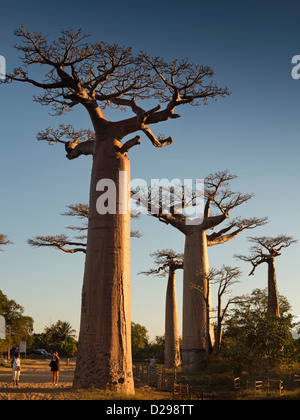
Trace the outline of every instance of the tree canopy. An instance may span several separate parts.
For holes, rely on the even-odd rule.
[[[5,318],[6,322],[7,330],[7,335],[4,344],[1,339],[2,350],[7,350],[7,344],[8,342],[12,347],[20,343],[20,341],[26,341],[30,344],[33,331],[33,327],[34,321],[31,317],[24,315],[24,308],[15,301],[8,298],[0,289],[0,314]]]
[[[259,370],[259,369],[266,370],[270,369],[281,364],[291,364],[297,361],[299,354],[296,348],[296,342],[293,338],[292,333],[293,325],[293,318],[290,312],[290,305],[285,297],[279,295],[279,299],[281,318],[268,314],[268,294],[267,289],[264,290],[256,289],[248,296],[248,299],[244,299],[237,303],[226,321],[221,350],[221,354],[231,359],[236,366],[241,369],[244,368]]]
[[[63,30],[57,40],[51,42],[48,37],[36,32],[31,33],[22,26],[14,32],[21,42],[16,45],[22,65],[6,76],[8,82],[16,81],[30,84],[41,89],[41,94],[33,98],[43,105],[50,105],[56,114],[60,115],[81,103],[87,110],[91,116],[96,136],[109,124],[104,112],[107,107],[123,110],[130,109],[136,116],[114,124],[115,135],[120,140],[125,136],[136,131],[141,130],[156,148],[172,144],[173,138],[161,136],[156,137],[148,125],[180,117],[174,112],[176,107],[187,104],[196,105],[207,104],[208,99],[216,99],[230,94],[228,87],[220,88],[213,80],[214,73],[210,67],[190,63],[187,58],[167,61],[160,57],[151,57],[143,51],[134,54],[131,48],[101,42],[95,43],[88,42],[89,37],[80,30]],[[51,143],[59,142],[61,136],[49,129],[40,134],[39,139],[48,139]],[[146,110],[136,101],[142,102],[149,99],[156,100],[160,103],[153,108]],[[78,136],[76,141],[88,142],[93,138],[87,130],[83,130],[81,141]],[[31,74],[32,67],[41,66],[42,71],[36,81]],[[61,126],[60,131],[72,138],[72,129],[68,126]],[[74,151],[67,149],[72,159]],[[134,144],[139,144],[139,138],[135,138]],[[81,154],[75,151],[75,157]]]

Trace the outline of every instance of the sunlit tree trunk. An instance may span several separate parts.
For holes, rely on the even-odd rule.
[[[214,340],[210,317],[211,311],[211,299],[209,279],[209,262],[208,257],[206,231],[198,228],[196,226],[188,230],[186,236],[184,256],[184,269],[183,292],[183,334],[182,357],[182,366],[183,370],[188,371],[194,370],[198,365],[202,355],[211,350]]]
[[[128,156],[119,152],[121,144],[118,140],[106,139],[96,139],[96,147],[93,162],[90,195],[90,210],[87,248],[82,298],[82,311],[78,355],[74,383],[76,387],[94,386],[102,388],[109,387],[131,395],[134,391],[132,371],[131,344],[130,291],[130,211],[120,214],[119,207],[119,200],[120,188],[119,175],[121,171],[128,173],[124,193],[129,201],[128,188],[130,173],[130,166]],[[99,214],[96,207],[97,201],[100,195],[96,190],[98,181],[106,179],[114,181],[116,188],[116,214]],[[113,205],[112,201],[107,203],[108,206]]]
[[[268,313],[274,315],[278,317],[280,316],[279,304],[278,291],[276,278],[275,261],[275,257],[268,259]]]
[[[169,272],[166,299],[166,308],[165,331],[165,367],[170,368],[179,366],[180,362],[180,346],[179,342],[178,319],[177,300],[176,295],[175,272],[175,268],[170,265]]]

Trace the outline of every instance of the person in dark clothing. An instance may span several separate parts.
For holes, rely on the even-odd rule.
[[[53,378],[53,385],[56,386],[58,385],[59,377],[59,371],[60,367],[59,365],[60,359],[58,355],[58,352],[54,352],[53,355],[52,359],[49,365],[51,368],[51,370]]]

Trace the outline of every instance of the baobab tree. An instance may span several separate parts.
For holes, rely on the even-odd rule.
[[[87,220],[89,216],[89,205],[82,203],[77,204],[73,204],[66,207],[69,209],[67,212],[62,213],[62,215],[67,216],[71,216],[85,219],[83,225],[79,226],[68,226],[67,229],[78,231],[84,233],[79,236],[74,237],[76,238],[71,238],[64,234],[53,235],[49,235],[43,236],[39,235],[27,240],[28,244],[34,247],[49,247],[54,248],[60,250],[64,252],[73,254],[79,252],[86,253],[87,243],[87,236],[85,232],[88,228],[88,224]],[[138,230],[133,230],[135,231],[131,231],[130,236],[135,238],[139,238],[142,236]],[[137,218],[133,213],[130,217]]]
[[[154,263],[156,267],[144,272],[138,273],[148,276],[152,275],[164,277],[168,275],[165,310],[165,353],[164,364],[166,368],[178,367],[180,364],[180,345],[179,341],[178,318],[175,275],[176,270],[183,269],[183,254],[176,253],[174,250],[168,249],[159,250],[151,254],[154,259]]]
[[[250,200],[254,195],[231,191],[229,184],[237,177],[226,170],[208,175],[205,179],[204,191],[195,192],[187,190],[182,192],[181,186],[173,190],[169,207],[163,199],[158,199],[158,191],[141,192],[138,197],[139,204],[148,208],[150,214],[166,224],[170,224],[185,235],[183,297],[183,331],[182,354],[182,368],[186,371],[194,370],[199,364],[202,354],[212,351],[214,343],[214,332],[212,316],[212,302],[210,288],[210,274],[208,254],[208,247],[228,242],[245,230],[252,229],[263,225],[267,222],[267,218],[236,218],[229,220],[231,211]],[[192,205],[196,202],[197,194],[202,194],[204,201],[203,218],[192,223],[183,211],[182,204],[183,200],[187,205]],[[218,231],[214,229],[225,221],[229,221],[227,225]],[[195,285],[202,293],[195,293],[194,289]],[[212,208],[217,209],[217,214],[211,213]],[[153,206],[153,195],[155,198],[155,206]],[[214,233],[208,233],[211,229]]]
[[[167,61],[159,57],[151,57],[143,51],[134,55],[131,49],[102,42],[89,43],[82,31],[64,30],[53,43],[40,33],[30,32],[21,27],[14,32],[21,41],[15,46],[21,54],[21,66],[8,75],[6,80],[29,84],[40,90],[41,94],[33,99],[43,105],[51,106],[55,114],[60,115],[80,105],[88,112],[95,136],[95,141],[74,143],[66,150],[69,158],[92,154],[93,164],[91,177],[89,206],[90,210],[84,279],[83,283],[81,319],[77,362],[74,380],[74,387],[108,387],[128,395],[134,393],[131,353],[130,286],[130,212],[127,208],[129,197],[130,166],[128,151],[142,142],[137,132],[144,133],[154,146],[159,148],[170,145],[173,141],[172,137],[156,136],[150,128],[154,124],[181,117],[174,110],[179,106],[189,104],[195,105],[206,104],[208,100],[229,95],[228,89],[218,87],[213,80],[213,72],[210,67],[191,64],[187,59]],[[132,111],[133,116],[117,121],[110,121],[105,114],[106,107]],[[106,207],[107,193],[114,203]],[[154,99],[159,104],[150,109],[147,100],[152,104]],[[38,68],[39,73],[31,73],[32,67]],[[97,359],[93,356],[97,348]],[[134,134],[134,138],[125,138]],[[109,187],[109,193],[103,191]]]
[[[0,251],[3,251],[2,246],[5,246],[11,244],[13,243],[9,241],[7,237],[7,235],[1,234],[0,235]]]
[[[235,255],[235,257],[243,261],[250,262],[252,266],[252,269],[248,276],[253,275],[258,266],[263,263],[267,263],[268,267],[268,313],[277,317],[281,316],[280,315],[278,292],[275,265],[275,258],[281,255],[281,250],[297,242],[293,237],[285,235],[279,235],[275,237],[269,237],[265,236],[259,237],[250,237],[249,241],[253,244],[250,248],[250,255],[246,256],[239,254]]]

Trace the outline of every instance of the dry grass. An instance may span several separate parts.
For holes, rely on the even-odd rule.
[[[300,400],[300,389],[296,389],[298,390],[285,391],[285,389],[280,396],[279,392],[273,391],[268,393],[263,391],[258,392],[256,391],[242,391],[237,394],[237,400]]]

